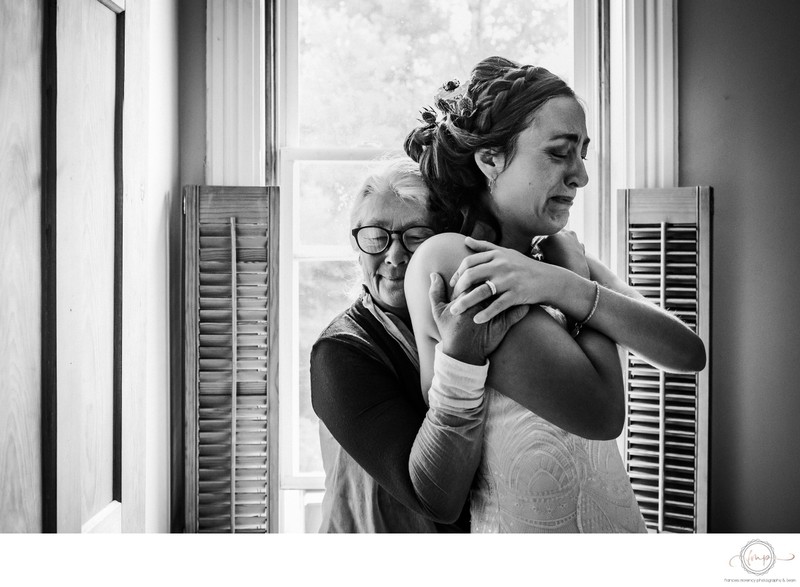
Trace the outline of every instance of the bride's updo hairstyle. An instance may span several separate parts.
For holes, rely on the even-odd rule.
[[[562,96],[575,98],[575,93],[562,79],[541,67],[522,65],[501,57],[494,56],[484,59],[475,66],[468,82],[462,85],[456,79],[444,84],[435,98],[434,107],[422,109],[420,125],[407,136],[404,146],[406,153],[419,164],[423,176],[431,189],[431,209],[440,230],[471,234],[477,221],[483,222],[494,231],[494,241],[500,241],[500,228],[498,221],[490,212],[482,196],[487,189],[487,180],[475,162],[474,153],[480,149],[488,149],[505,156],[507,164],[513,159],[518,135],[532,122],[537,111],[551,98]]]

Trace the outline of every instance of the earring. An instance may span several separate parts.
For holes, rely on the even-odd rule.
[[[496,177],[490,177],[488,180],[488,186],[490,194],[490,196],[493,196],[493,189],[494,189]]]

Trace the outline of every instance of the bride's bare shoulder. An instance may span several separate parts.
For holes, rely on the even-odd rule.
[[[473,252],[464,245],[465,236],[457,233],[440,233],[426,240],[415,252],[410,261],[406,279],[423,279],[427,283],[429,274],[435,272],[440,273],[447,283],[458,267],[462,260]]]
[[[435,272],[441,275],[447,288],[447,299],[452,295],[452,288],[448,283],[464,257],[472,253],[464,243],[465,236],[457,233],[441,233],[426,240],[412,255],[405,276],[405,298],[417,340],[418,348],[424,349],[427,342],[430,346],[439,339],[438,330],[432,316],[429,295],[431,284],[430,275]],[[423,380],[429,381],[423,374]],[[423,365],[422,371],[427,372]],[[421,349],[420,356],[424,354]]]

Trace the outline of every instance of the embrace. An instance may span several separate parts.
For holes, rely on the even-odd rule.
[[[409,159],[394,160],[363,183],[351,210],[351,237],[364,275],[361,296],[326,328],[314,345],[311,358],[312,403],[319,420],[326,483],[321,532],[645,532],[645,526],[616,442],[624,424],[625,400],[618,344],[666,371],[693,372],[704,368],[706,356],[702,341],[676,317],[650,303],[584,250],[574,233],[564,230],[577,189],[589,182],[584,163],[589,142],[584,111],[571,87],[545,69],[491,56],[476,65],[468,83],[448,82],[404,143]]]

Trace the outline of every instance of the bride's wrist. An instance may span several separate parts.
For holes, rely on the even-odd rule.
[[[580,289],[582,278],[568,269],[554,266],[556,268],[552,279],[548,280],[549,290],[548,294],[545,299],[547,305],[557,308],[568,316],[571,314],[570,308],[575,306],[574,300]]]
[[[556,288],[554,297],[547,304],[560,310],[566,317],[570,326],[584,319],[589,312],[594,301],[596,289],[595,282],[580,276],[569,270],[563,270],[555,284]]]
[[[586,319],[592,309],[596,297],[597,285],[594,281],[577,276],[572,292],[573,297],[570,300],[569,308],[562,309],[567,317],[569,322],[573,325]]]

